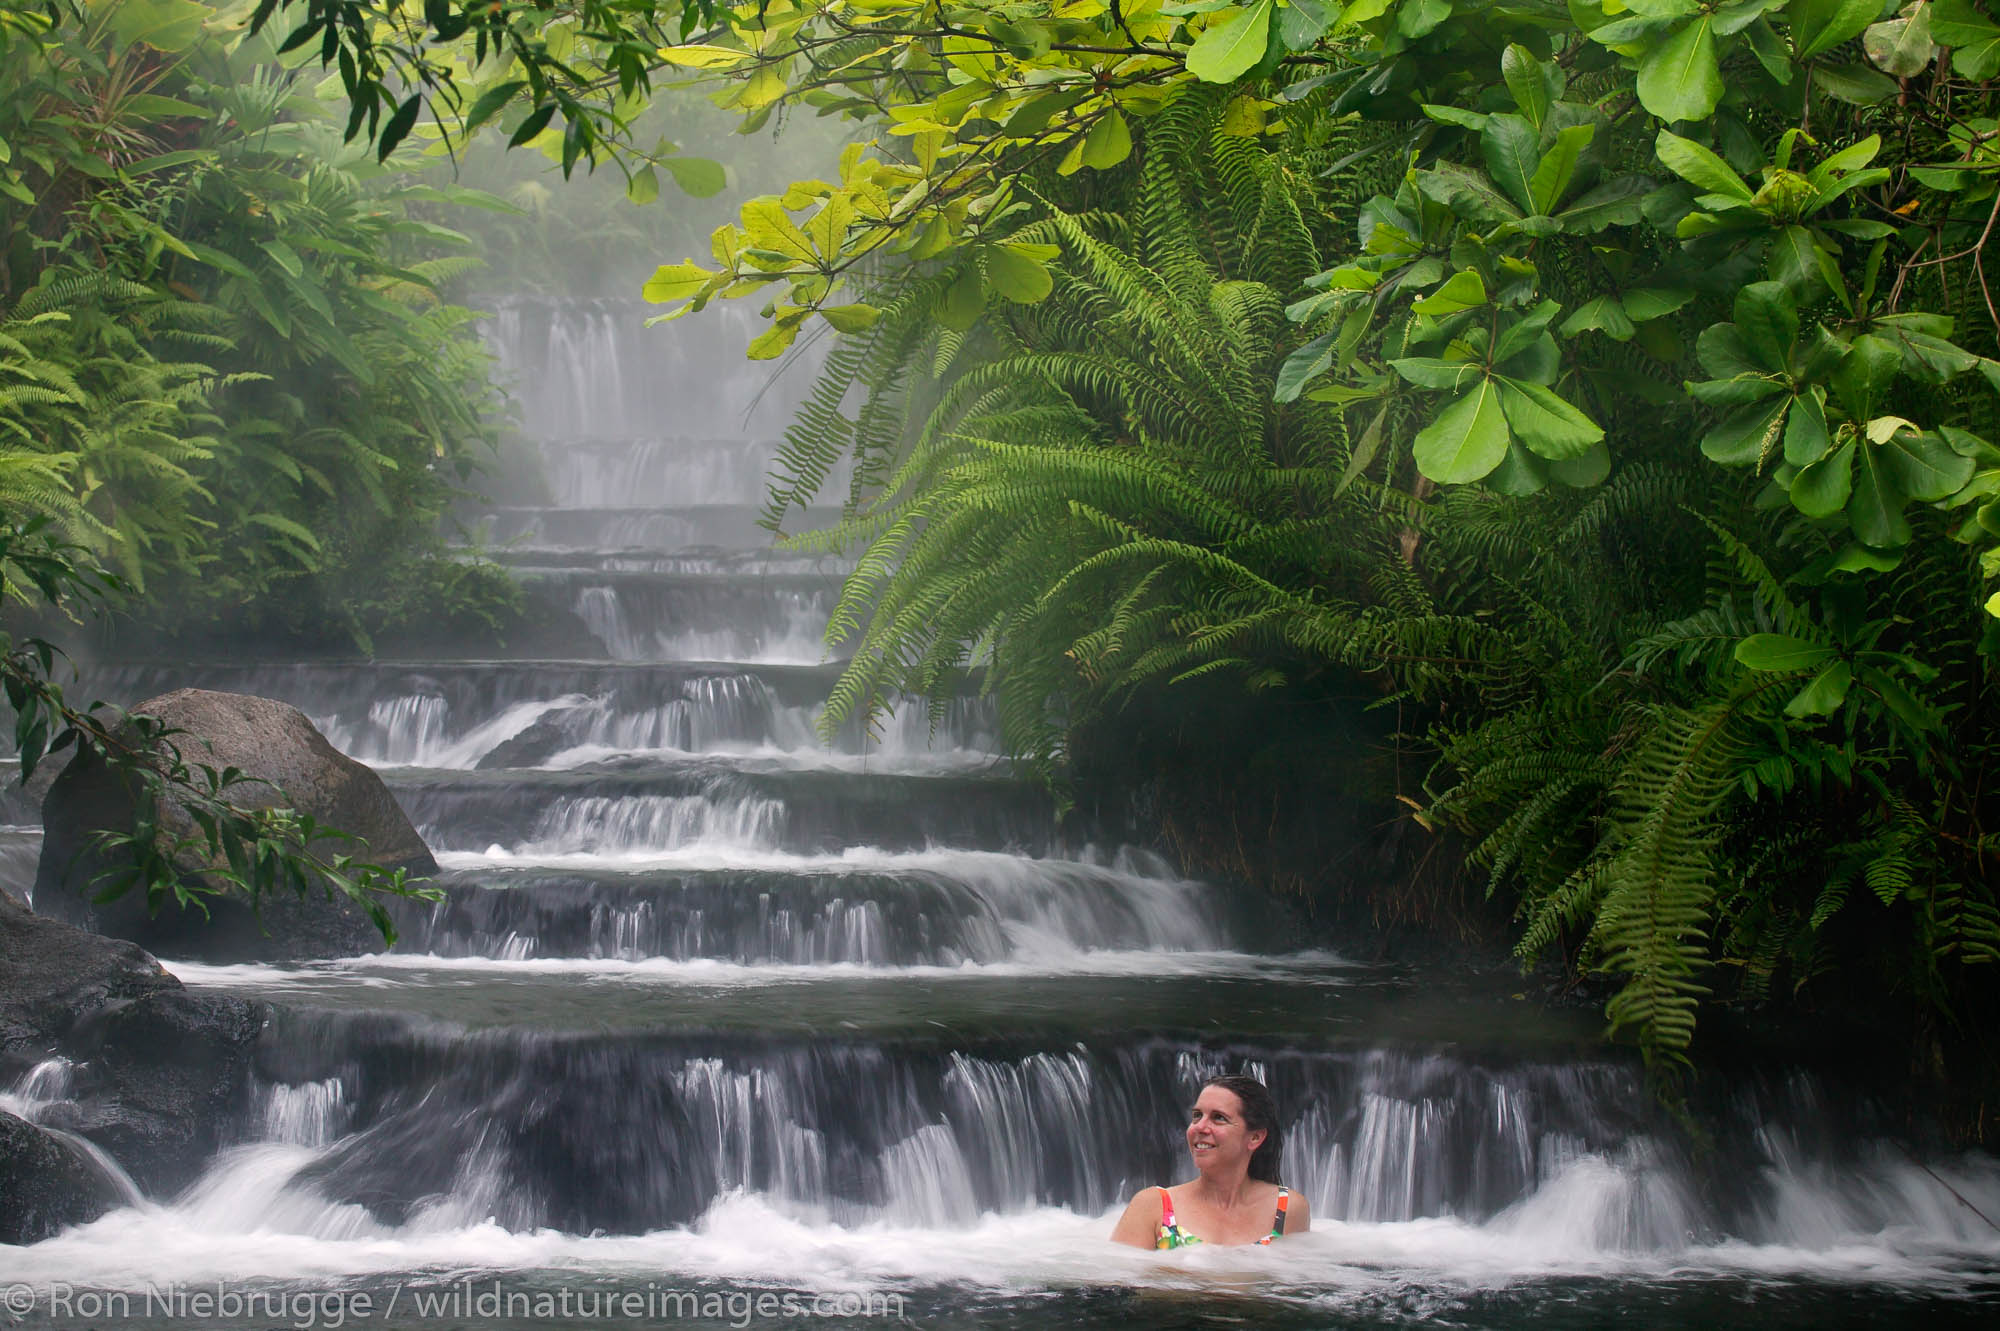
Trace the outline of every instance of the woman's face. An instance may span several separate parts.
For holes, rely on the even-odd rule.
[[[1243,1120],[1241,1100],[1235,1093],[1221,1087],[1211,1086],[1203,1089],[1194,1105],[1186,1135],[1191,1156],[1197,1168],[1206,1173],[1212,1171],[1231,1174],[1247,1171],[1249,1159],[1267,1135],[1262,1129],[1249,1129]]]

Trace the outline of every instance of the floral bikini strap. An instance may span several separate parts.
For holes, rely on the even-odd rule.
[[[1165,1187],[1157,1188],[1160,1194],[1162,1211],[1156,1246],[1161,1249],[1178,1248],[1201,1242],[1199,1238],[1180,1229],[1176,1222],[1170,1193]]]
[[[1282,1237],[1285,1229],[1289,1190],[1281,1185],[1278,1196],[1271,1234],[1259,1242],[1265,1244],[1278,1237]]]

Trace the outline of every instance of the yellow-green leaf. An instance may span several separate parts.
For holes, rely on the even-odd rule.
[[[663,303],[690,298],[708,286],[713,274],[690,261],[678,264],[660,265],[642,288],[642,298],[651,303]]]
[[[818,313],[837,330],[844,333],[854,333],[863,331],[874,324],[880,316],[880,309],[864,303],[853,303],[847,305],[821,308]]]
[[[808,237],[791,219],[780,202],[771,198],[760,198],[745,202],[741,211],[743,226],[751,246],[810,263],[815,259],[815,251]]]
[[[1124,161],[1132,152],[1132,140],[1129,127],[1123,115],[1115,108],[1110,108],[1092,127],[1082,144],[1081,155],[1082,164],[1097,169],[1108,169]]]
[[[1270,37],[1274,0],[1257,0],[1249,6],[1232,6],[1220,13],[1228,16],[1213,20],[1190,48],[1186,61],[1187,72],[1203,82],[1224,83],[1233,81],[1258,64],[1265,57]]]
[[[666,46],[659,48],[657,54],[667,63],[684,67],[702,69],[726,68],[750,59],[753,53],[709,44],[688,44],[677,46]]]
[[[1495,470],[1506,455],[1511,438],[1492,379],[1481,379],[1473,389],[1453,402],[1413,441],[1413,455],[1421,474],[1440,484],[1459,484],[1479,480]]]
[[[988,249],[985,258],[985,271],[988,284],[994,292],[1006,299],[1018,303],[1036,303],[1047,297],[1053,288],[1052,276],[1043,261],[1025,252],[1019,247],[1004,244]]]

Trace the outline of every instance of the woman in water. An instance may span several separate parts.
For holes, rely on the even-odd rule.
[[[1279,1182],[1280,1133],[1273,1101],[1263,1084],[1246,1076],[1218,1076],[1206,1081],[1193,1107],[1185,1139],[1198,1176],[1171,1188],[1146,1188],[1133,1198],[1111,1234],[1113,1241],[1137,1247],[1167,1249],[1198,1243],[1225,1245],[1264,1244],[1287,1233],[1303,1233],[1310,1227],[1310,1210],[1304,1197],[1291,1194]]]

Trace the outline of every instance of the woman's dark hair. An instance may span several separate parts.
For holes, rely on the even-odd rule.
[[[1279,1171],[1282,1148],[1282,1134],[1274,1101],[1265,1085],[1252,1077],[1240,1075],[1223,1075],[1208,1078],[1202,1088],[1216,1087],[1236,1095],[1241,1105],[1241,1117],[1247,1129],[1264,1131],[1265,1139],[1253,1153],[1248,1166],[1248,1176],[1252,1179],[1273,1184],[1281,1183]]]

